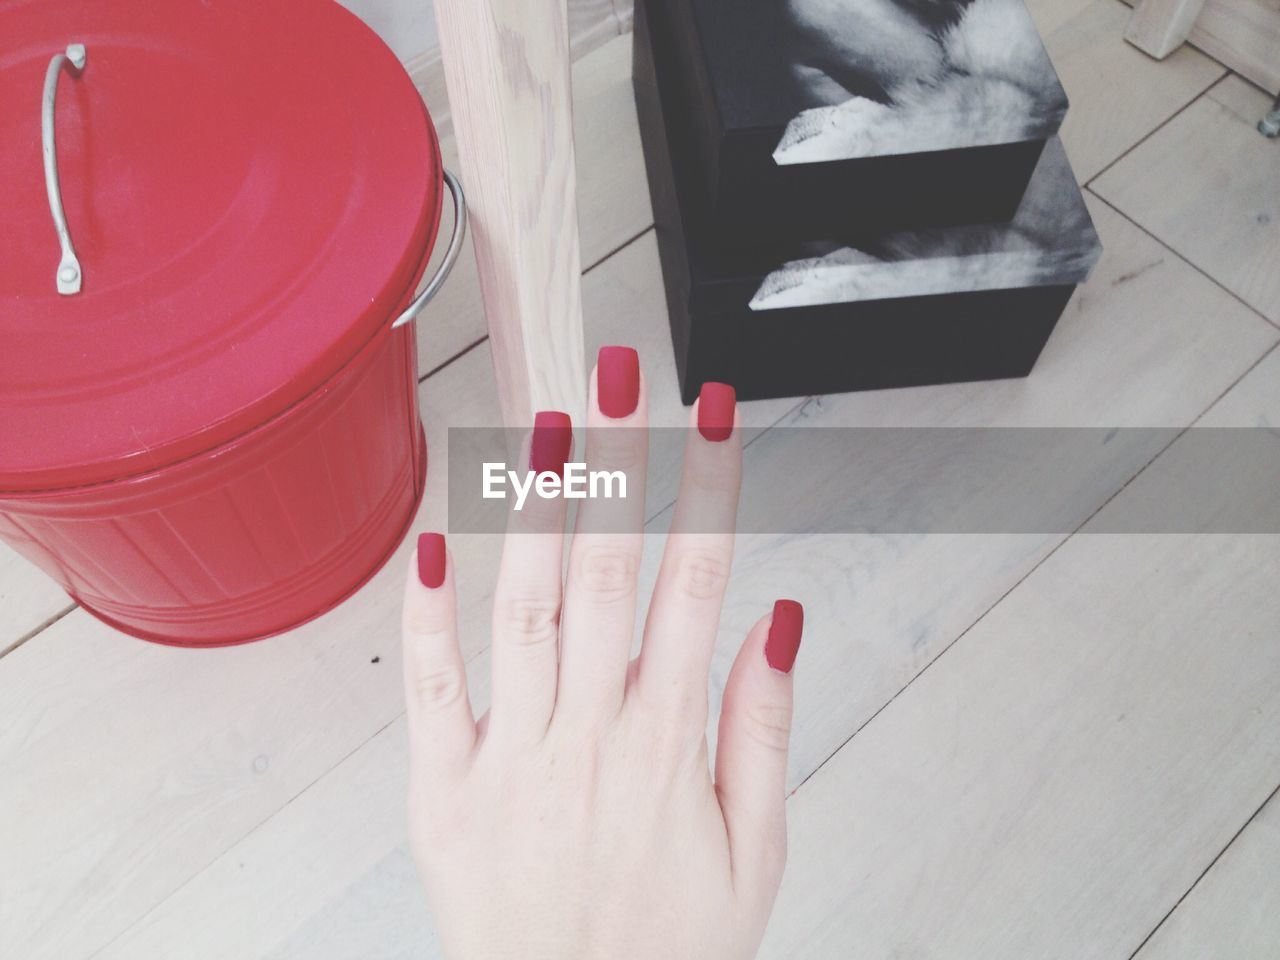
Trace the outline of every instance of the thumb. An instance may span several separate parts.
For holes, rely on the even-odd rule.
[[[777,600],[772,615],[761,620],[752,628],[731,669],[723,699],[716,758],[716,786],[728,832],[734,875],[754,885],[762,882],[772,896],[781,878],[786,848],[785,807],[787,759],[792,717],[793,687],[791,672],[799,646],[803,623],[803,606],[792,600]]]

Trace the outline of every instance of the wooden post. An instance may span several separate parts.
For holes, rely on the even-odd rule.
[[[1164,59],[1184,43],[1204,6],[1206,0],[1140,0],[1130,17],[1125,32],[1125,38],[1144,52],[1157,59]]]
[[[579,421],[585,408],[586,388],[583,351],[580,265],[566,0],[434,0],[444,69],[458,149],[504,421],[510,427],[528,427],[537,409],[560,409]]]

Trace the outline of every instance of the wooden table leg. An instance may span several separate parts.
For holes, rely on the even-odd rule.
[[[1204,6],[1205,0],[1140,0],[1130,17],[1125,32],[1125,38],[1144,52],[1157,59],[1163,59],[1185,42],[1196,20]]]
[[[566,0],[434,0],[441,50],[479,274],[504,419],[507,426],[529,426],[537,409],[560,409],[579,420],[585,408],[586,382],[584,370],[579,251]]]

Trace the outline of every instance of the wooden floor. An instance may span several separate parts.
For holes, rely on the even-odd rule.
[[[1280,937],[1280,536],[1103,535],[743,537],[714,669],[716,697],[733,651],[766,596],[804,599],[810,625],[798,670],[789,869],[763,957],[937,960],[1276,960]],[[0,958],[128,960],[422,958],[437,955],[404,837],[405,754],[396,604],[407,542],[394,563],[339,609],[283,638],[241,648],[196,653],[147,645],[104,628],[8,551],[0,556]],[[1037,0],[1032,5],[1072,102],[1064,137],[1107,251],[1093,278],[1076,296],[1029,380],[746,404],[748,424],[1173,426],[1280,424],[1280,150],[1252,130],[1270,98],[1189,47],[1156,64],[1121,40],[1128,9],[1117,0]],[[630,38],[599,44],[574,67],[588,346],[621,341],[641,348],[657,424],[682,424],[629,82]],[[418,530],[445,526],[446,427],[498,421],[473,263],[465,259],[421,324],[422,399],[432,458]],[[487,612],[498,539],[456,536],[466,642],[478,707],[487,702]],[[1139,473],[1087,493],[1104,515],[1157,484],[1179,440]],[[782,455],[768,429],[751,446],[757,464]],[[1259,491],[1258,510],[1280,507],[1279,483]],[[644,571],[651,582],[658,544],[654,537]]]

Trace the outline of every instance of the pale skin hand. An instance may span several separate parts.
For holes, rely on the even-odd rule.
[[[427,589],[411,567],[404,602],[405,669],[410,751],[409,834],[445,956],[452,960],[746,960],[755,956],[782,876],[786,843],[784,804],[793,679],[766,661],[767,615],[749,632],[726,685],[713,778],[706,740],[708,672],[733,550],[732,531],[741,473],[740,430],[714,443],[690,428],[678,505],[645,624],[641,656],[628,663],[637,609],[637,574],[642,546],[643,502],[635,502],[622,533],[577,533],[572,542],[567,582],[561,585],[563,501],[530,498],[505,541],[494,605],[491,710],[477,724],[469,702],[457,636],[453,560],[439,588]],[[586,462],[591,470],[645,462],[647,418],[643,382],[634,414],[611,420],[598,411],[597,377],[592,373]]]

